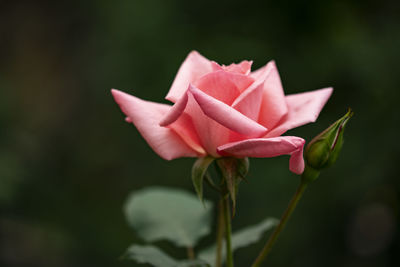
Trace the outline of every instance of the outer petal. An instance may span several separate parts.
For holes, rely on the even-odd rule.
[[[185,143],[172,129],[161,127],[158,125],[161,118],[171,107],[168,105],[145,101],[117,90],[113,89],[112,92],[114,98],[124,113],[133,123],[151,147],[158,155],[167,160],[169,160],[180,157],[195,157],[199,155]]]
[[[180,99],[187,89],[190,83],[196,80],[202,76],[207,73],[212,72],[212,66],[211,62],[196,51],[192,51],[187,57],[180,67],[173,83],[166,97],[166,99],[174,103]]]
[[[273,129],[265,136],[268,137],[278,136],[291,129],[311,122],[315,122],[320,112],[328,100],[332,93],[333,89],[331,88],[327,88],[303,93],[295,94],[286,96],[286,101],[289,108],[287,116]]]
[[[304,162],[302,154],[305,140],[299,137],[291,136],[280,136],[282,137],[268,138],[263,138],[247,139],[247,140],[230,143],[223,145],[217,148],[217,152],[223,156],[246,157],[258,157],[256,158],[273,157],[283,155],[291,155],[289,163],[289,169],[296,174],[301,174],[304,169]]]
[[[294,173],[299,174],[299,175],[303,173],[305,166],[303,155],[303,148],[300,149],[292,153],[289,162],[289,169]]]
[[[264,91],[260,111],[259,118],[258,122],[268,128],[273,128],[281,119],[287,113],[288,109],[286,103],[283,89],[277,68],[274,61],[270,61],[267,65],[256,71],[251,74],[252,78],[265,80],[264,85]]]
[[[205,115],[231,130],[249,137],[258,137],[264,135],[267,131],[267,129],[261,125],[247,117],[238,111],[222,102],[215,99],[201,91],[193,86],[191,86],[189,90]]]

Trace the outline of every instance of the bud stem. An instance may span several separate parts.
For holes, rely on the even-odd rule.
[[[259,267],[260,265],[265,259],[269,254],[272,248],[279,236],[286,224],[292,213],[296,207],[304,192],[308,184],[305,180],[301,180],[301,182],[297,189],[288,206],[286,210],[282,216],[280,221],[278,225],[275,229],[271,236],[254,262],[252,266],[253,267]]]

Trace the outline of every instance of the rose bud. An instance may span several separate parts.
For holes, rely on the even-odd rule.
[[[312,139],[312,140],[307,146],[305,150],[305,160],[306,164],[304,172],[302,175],[302,179],[308,182],[312,181],[318,178],[320,170],[331,166],[335,163],[341,150],[343,143],[343,135],[344,129],[348,121],[353,115],[353,111],[350,109],[345,115],[330,126],[321,133]]]

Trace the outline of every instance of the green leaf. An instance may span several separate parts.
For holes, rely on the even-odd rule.
[[[160,240],[168,240],[172,242],[177,246],[192,247],[197,243],[200,238],[206,235],[210,232],[210,228],[212,205],[211,201],[205,201],[206,206],[204,207],[193,194],[181,190],[158,187],[153,187],[134,192],[130,195],[124,207],[125,215],[130,226],[132,226],[143,239],[148,242],[152,242]]]
[[[261,239],[264,232],[271,229],[278,224],[279,220],[275,218],[268,218],[266,219],[260,223],[252,226],[250,226],[237,232],[233,234],[232,241],[233,245],[233,249],[237,249],[243,247],[245,247],[251,244],[255,243]]]
[[[186,261],[182,261],[176,266],[179,267],[210,267],[210,265],[206,262],[203,260],[184,260]]]
[[[133,260],[139,263],[150,264],[156,267],[204,267],[209,266],[207,263],[201,260],[185,260],[181,261],[174,259],[168,255],[158,248],[150,245],[146,246],[136,245],[131,245],[127,250],[123,257],[124,258]]]
[[[232,235],[232,251],[252,244],[258,242],[266,231],[271,229],[276,226],[279,221],[274,218],[268,218],[256,225],[250,226],[238,231]],[[216,245],[214,245],[208,248],[207,248],[199,253],[199,258],[202,259],[211,264],[214,265],[216,260]],[[222,254],[222,259],[225,259],[226,252],[225,249],[225,245],[223,245]]]
[[[203,182],[208,168],[210,164],[214,161],[214,157],[210,157],[206,157],[198,158],[194,164],[192,168],[192,181],[197,194],[200,200],[203,202]]]
[[[130,259],[134,260],[139,263],[145,263],[150,264],[157,267],[176,267],[179,263],[174,259],[156,247],[152,246],[148,246],[132,245],[127,250],[123,257],[124,258]]]

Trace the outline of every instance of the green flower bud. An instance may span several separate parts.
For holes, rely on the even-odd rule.
[[[305,150],[305,155],[306,167],[302,177],[308,181],[315,180],[318,176],[320,170],[331,166],[335,163],[341,150],[343,143],[343,135],[344,129],[348,121],[353,115],[352,109],[348,109],[350,110],[342,117],[325,130],[314,138],[307,146]]]

